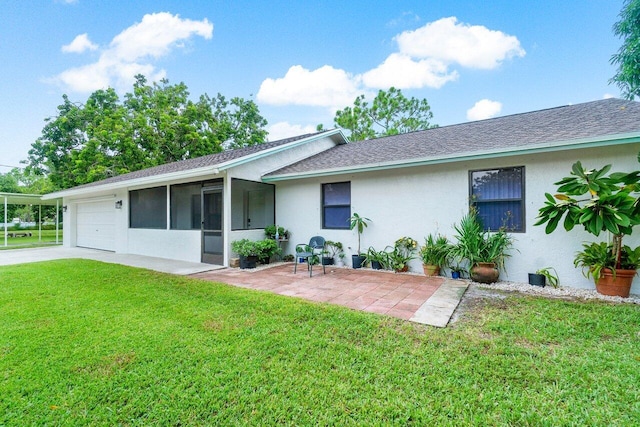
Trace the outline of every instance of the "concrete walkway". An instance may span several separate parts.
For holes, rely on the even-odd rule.
[[[9,265],[61,259],[70,259],[75,258],[88,259],[148,269],[161,272],[179,275],[188,275],[223,267],[214,265],[174,260],[130,254],[117,254],[112,252],[81,248],[68,248],[57,246],[25,249],[5,250],[0,251],[0,265]]]
[[[386,315],[418,323],[445,328],[468,286],[468,282],[440,277],[427,277],[420,275],[396,273],[366,269],[357,269],[328,267],[326,276],[319,267],[315,269],[311,278],[304,267],[294,275],[292,264],[282,264],[259,270],[241,270],[206,264],[181,261],[137,255],[124,254],[81,248],[66,248],[58,246],[0,251],[0,266],[51,260],[79,258],[119,264],[179,275],[190,275],[197,278],[225,283],[236,286],[272,292],[277,294],[302,298],[307,300],[342,305],[353,309]]]

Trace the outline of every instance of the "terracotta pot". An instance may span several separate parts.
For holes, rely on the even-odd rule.
[[[616,269],[615,279],[611,269],[603,269],[600,278],[596,284],[596,289],[598,293],[611,296],[619,296],[627,298],[629,295],[632,282],[636,274],[636,270],[630,270]]]
[[[425,276],[438,276],[440,272],[440,267],[436,265],[427,264],[423,264],[423,268]]]
[[[471,280],[482,283],[493,283],[497,281],[499,276],[499,272],[496,267],[495,263],[478,263],[471,268],[470,272]]]
[[[409,268],[409,267],[410,266],[406,265],[404,267],[400,269],[397,269],[394,271],[399,272],[407,272]]]

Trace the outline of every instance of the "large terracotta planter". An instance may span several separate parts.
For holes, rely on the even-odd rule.
[[[436,265],[427,264],[423,264],[423,268],[425,276],[438,276],[440,272],[440,267]]]
[[[596,283],[596,289],[598,293],[610,296],[620,296],[626,298],[629,296],[630,290],[634,276],[636,275],[636,270],[628,270],[616,269],[615,279],[611,269],[603,269],[601,272],[601,277]]]
[[[485,283],[493,283],[497,281],[499,276],[499,272],[497,268],[495,263],[478,263],[470,269],[470,273],[471,279],[476,282]]]

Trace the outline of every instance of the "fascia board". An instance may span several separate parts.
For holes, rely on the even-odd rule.
[[[426,158],[420,158],[358,165],[346,168],[335,168],[305,172],[276,175],[263,178],[263,182],[272,182],[304,178],[320,177],[340,174],[383,170],[466,161],[489,159],[531,154],[536,154],[569,150],[604,147],[609,146],[630,144],[640,142],[640,133],[629,133],[625,134],[613,135],[609,137],[587,138],[563,142],[547,143],[513,149],[478,151],[470,153],[464,153]]]
[[[125,188],[165,183],[169,181],[205,176],[219,173],[219,168],[210,166],[200,168],[144,177],[107,184],[92,186],[84,188],[73,188],[43,195],[43,199],[48,199],[64,197],[80,196],[93,193],[113,191]]]
[[[228,161],[217,165],[219,170],[225,170],[251,162],[281,152],[318,140],[328,137],[335,141],[338,140],[336,145],[340,145],[340,140],[345,141],[342,143],[347,143],[348,140],[341,129],[335,129],[321,134],[298,140],[262,151],[253,154]],[[330,138],[337,136],[339,138]]]

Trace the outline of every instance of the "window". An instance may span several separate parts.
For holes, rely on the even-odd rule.
[[[339,183],[322,184],[322,229],[349,229],[350,224],[349,219],[351,215],[351,209],[350,182],[343,182]]]
[[[182,230],[201,230],[201,194],[202,184],[198,182],[189,184],[173,185],[170,188],[170,201],[171,229]]]
[[[496,230],[504,226],[508,231],[525,232],[524,222],[525,218],[524,207],[524,167],[505,168],[476,171],[470,171],[470,198],[472,205],[478,210],[478,215],[486,230]]]
[[[138,190],[129,191],[130,211],[130,228],[166,229],[167,221],[167,191],[165,186]]]

